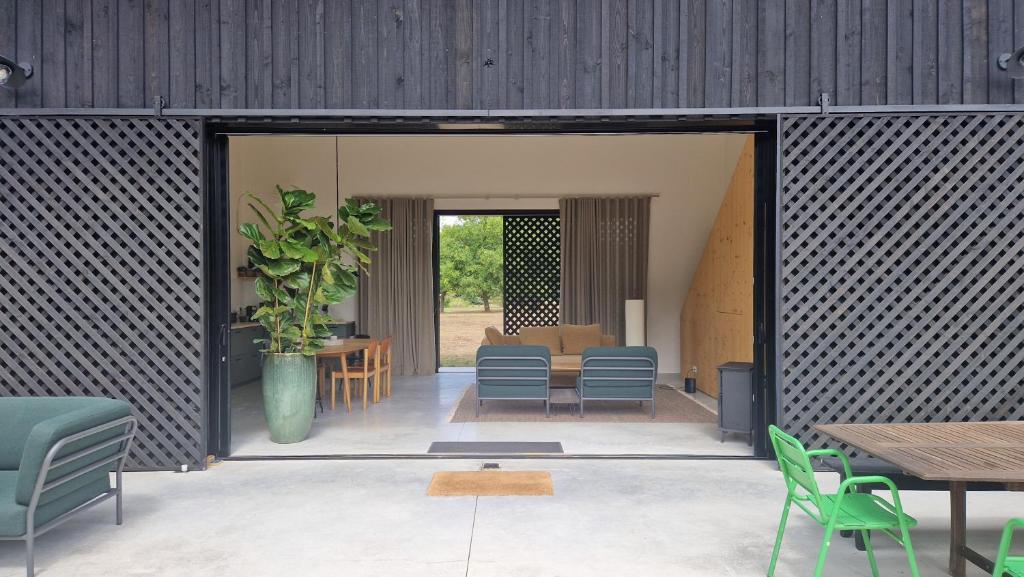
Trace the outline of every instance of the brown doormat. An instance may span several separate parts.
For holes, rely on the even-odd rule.
[[[553,486],[550,473],[546,471],[445,471],[435,473],[428,488],[427,496],[553,496]]]
[[[497,400],[485,401],[477,417],[475,413],[476,398],[476,384],[469,386],[456,406],[450,419],[451,423],[470,422],[588,422],[613,423],[717,423],[717,416],[698,402],[681,392],[665,385],[657,385],[655,393],[656,416],[653,420],[650,415],[650,403],[645,401],[641,406],[635,401],[589,401],[585,403],[584,418],[580,417],[576,404],[575,390],[551,389],[552,404],[550,417],[545,416],[543,400]]]

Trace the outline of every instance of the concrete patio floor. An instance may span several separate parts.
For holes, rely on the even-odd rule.
[[[680,454],[748,456],[753,452],[743,436],[731,435],[722,444],[715,424],[703,423],[655,423],[545,422],[492,422],[450,423],[449,418],[464,390],[473,383],[475,374],[462,372],[418,377],[395,377],[393,396],[363,412],[360,404],[354,404],[352,413],[346,413],[339,396],[338,409],[331,411],[328,399],[323,414],[318,414],[308,440],[298,444],[280,445],[269,441],[258,381],[232,390],[232,455],[391,454],[423,454],[433,441],[560,441],[568,454]],[[663,375],[658,382],[675,385],[670,375]],[[713,406],[714,400],[701,394],[698,400]]]
[[[113,506],[109,502],[85,513],[38,539],[37,567],[39,577],[184,576],[451,576],[764,576],[785,490],[780,475],[769,463],[758,461],[582,461],[576,460],[502,461],[503,469],[551,470],[555,491],[554,497],[425,497],[427,486],[435,470],[476,470],[481,462],[466,460],[227,462],[201,473],[134,473],[126,475],[126,524],[113,526]],[[948,507],[945,493],[906,492],[903,496],[906,509],[922,522],[912,533],[923,576],[945,575]],[[976,493],[969,495],[969,542],[977,549],[991,555],[1006,517],[1024,512],[1024,493]],[[792,514],[777,576],[810,575],[822,533],[818,526],[802,515]],[[869,576],[868,560],[847,539],[834,540],[825,575],[836,576]],[[909,575],[902,550],[882,537],[876,540],[882,575]],[[0,541],[0,576],[23,576],[23,544]],[[835,476],[826,475],[830,488]]]

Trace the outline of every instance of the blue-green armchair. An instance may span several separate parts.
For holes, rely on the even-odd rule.
[[[580,417],[583,418],[585,401],[650,401],[651,418],[655,418],[655,388],[657,376],[658,359],[656,350],[651,347],[631,346],[629,347],[594,347],[584,350],[581,363],[581,372],[577,382],[577,391],[579,398]]]
[[[476,406],[477,417],[484,400],[543,400],[546,415],[550,415],[550,348],[543,346],[485,345],[478,348],[476,359],[476,377],[478,402]]]
[[[34,575],[34,539],[76,514],[112,497],[116,498],[116,521],[119,526],[123,518],[122,495],[122,469],[137,426],[128,404],[119,400],[89,397],[55,397],[51,398],[0,398],[0,540],[21,540],[26,542],[26,570],[29,577]],[[115,487],[110,484],[110,472],[115,473]]]

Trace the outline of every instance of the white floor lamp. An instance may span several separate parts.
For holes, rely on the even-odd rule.
[[[626,346],[646,346],[645,316],[645,304],[643,299],[631,299],[625,301],[625,342]]]

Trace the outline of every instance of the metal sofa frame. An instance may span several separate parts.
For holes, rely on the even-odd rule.
[[[524,356],[488,356],[477,359],[475,371],[478,399],[475,409],[478,418],[484,400],[543,400],[545,407],[545,416],[550,416],[550,377],[551,373],[550,362],[542,357]],[[480,385],[486,380],[497,381],[543,381],[545,385],[545,397],[480,397]],[[500,365],[482,367],[485,371],[500,370],[517,370],[544,371],[544,375],[535,377],[481,376],[481,363],[485,361],[514,361],[517,360],[541,361],[545,365],[542,367],[504,366]]]
[[[36,538],[66,521],[71,517],[112,497],[116,497],[116,524],[120,526],[123,522],[122,474],[128,452],[137,429],[137,419],[133,417],[124,417],[59,439],[47,452],[36,480],[28,508],[26,522],[26,531],[22,536],[8,537],[0,536],[0,540],[23,540],[26,544],[26,573],[28,577],[34,577],[34,543]],[[116,462],[115,479],[115,487],[36,528],[34,518],[41,496],[51,490],[81,476],[108,466]],[[118,451],[113,455],[49,482],[45,481],[51,470],[63,466],[113,445],[118,445]],[[57,459],[57,455],[67,444],[119,427],[125,427],[125,432],[116,436]]]
[[[657,381],[657,365],[653,359],[643,356],[597,356],[584,358],[582,362],[578,389],[580,418],[584,417],[584,400],[588,399],[592,401],[636,401],[640,402],[651,401],[651,419],[655,418],[656,414],[655,400]],[[594,361],[642,361],[650,365],[645,367],[610,367],[606,366],[594,367],[595,369],[621,371],[642,371],[650,373],[651,387],[651,395],[647,397],[616,397],[612,398],[598,397],[584,397],[585,386],[586,380],[607,381],[634,381],[646,377],[641,376],[633,377],[585,377],[587,364]]]

